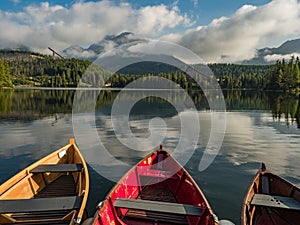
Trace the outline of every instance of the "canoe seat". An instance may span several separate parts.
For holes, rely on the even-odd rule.
[[[63,210],[67,210],[80,209],[83,198],[82,196],[69,196],[67,197],[59,197],[43,198],[21,199],[12,200],[8,199],[0,200],[0,214],[7,213],[22,213],[39,212],[43,212]]]
[[[83,165],[81,164],[43,164],[36,167],[29,172],[34,173],[38,173],[55,172],[79,172],[83,169]]]
[[[300,210],[300,202],[290,197],[275,196],[271,195],[261,194],[255,194],[251,202],[252,205],[263,206],[280,208],[287,209]]]
[[[148,177],[158,178],[165,179],[177,179],[173,172],[169,171],[156,170],[150,169],[152,170],[149,170],[143,173],[141,173],[141,176]]]
[[[193,216],[201,216],[202,212],[200,207],[186,204],[182,204],[166,202],[154,201],[145,200],[137,199],[133,199],[117,198],[114,202],[114,206],[117,208],[123,208],[137,210],[141,210],[151,212],[156,212],[170,214],[184,215]]]

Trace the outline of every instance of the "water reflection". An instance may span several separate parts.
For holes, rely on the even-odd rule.
[[[298,128],[300,128],[300,114],[299,97],[298,97],[291,95],[276,93],[269,93],[269,95],[268,96],[272,113],[274,119],[280,121],[283,119],[288,127],[291,124],[296,123]]]
[[[61,114],[68,114],[72,112],[72,107],[75,90],[38,90],[19,89],[15,90],[0,90],[0,119],[12,119],[26,121],[37,119],[50,116],[53,116],[54,121],[61,118]],[[280,122],[285,121],[286,125],[289,126],[295,124],[300,128],[300,112],[299,97],[279,92],[264,92],[254,91],[232,90],[225,90],[223,92],[225,99],[227,111],[238,110],[266,110],[271,111],[273,119]],[[112,90],[100,91],[96,107],[101,108],[106,106],[112,104],[118,94],[118,91]],[[198,110],[204,110],[209,108],[206,98],[202,92],[196,91],[190,91],[189,95],[190,95]],[[147,98],[141,103],[148,104],[158,104],[162,105],[168,103],[162,99]],[[178,95],[174,95],[172,102],[184,102],[183,96],[178,91]],[[130,100],[136,96],[132,96],[137,92],[132,92],[128,91],[128,99]],[[148,108],[140,104],[140,110]],[[165,117],[171,116],[169,113],[173,114],[177,112],[167,113]],[[108,108],[107,113],[110,114],[110,108]],[[137,115],[141,112],[137,110]]]
[[[299,185],[300,181],[300,156],[299,152],[300,146],[300,113],[299,98],[281,93],[272,93],[241,90],[237,91],[223,91],[227,107],[227,129],[220,153],[210,167],[203,172],[199,172],[198,166],[209,138],[211,123],[211,118],[208,105],[205,96],[200,92],[195,91],[190,94],[197,108],[200,122],[200,135],[197,148],[193,156],[185,166],[203,190],[216,213],[222,218],[227,218],[238,224],[241,204],[245,191],[261,161],[264,161],[271,170]],[[67,143],[68,139],[74,135],[72,125],[72,107],[75,90],[0,90],[0,183],[33,162]],[[146,137],[148,133],[147,124],[152,117],[162,117],[168,126],[168,135],[164,141],[164,146],[171,151],[177,144],[179,134],[180,123],[178,113],[188,113],[187,111],[177,112],[168,102],[158,98],[149,97],[140,101],[132,110],[130,116],[130,123],[132,132],[139,137]],[[112,154],[118,159],[132,165],[148,153],[140,151],[132,151],[121,146],[116,137],[110,121],[111,106],[119,91],[107,90],[101,92],[98,98],[95,116],[98,135],[104,138],[104,143]],[[94,211],[96,204],[107,194],[113,183],[100,176],[91,169],[91,196],[89,202],[90,216]],[[173,101],[183,101],[182,96],[174,95]],[[134,92],[127,91],[126,96],[130,101]],[[109,167],[104,168],[109,172]]]

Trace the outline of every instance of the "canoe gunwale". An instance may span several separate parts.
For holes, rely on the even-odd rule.
[[[75,144],[73,138],[73,143],[71,140],[70,143],[74,149],[80,157],[82,165],[83,165],[83,171],[85,178],[85,186],[79,195],[79,196],[83,196],[82,205],[79,211],[78,212],[77,218],[75,222],[76,224],[80,224],[84,216],[89,193],[89,175],[87,165],[81,153],[78,148]]]

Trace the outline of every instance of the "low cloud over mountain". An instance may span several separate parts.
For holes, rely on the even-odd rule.
[[[88,59],[92,60],[96,58],[99,54],[106,52],[114,48],[131,42],[142,41],[144,40],[142,39],[135,38],[133,33],[129,32],[124,32],[118,35],[109,35],[105,36],[105,38],[99,42],[92,44],[87,48],[83,48],[77,45],[74,45],[67,48],[62,51],[65,56],[67,57],[71,57],[84,59]]]
[[[257,54],[258,55],[251,60],[243,62],[249,64],[273,63],[277,60],[285,59],[289,60],[292,56],[296,57],[300,57],[300,39],[296,39],[294,40],[290,40],[283,43],[283,44],[276,48],[265,48],[258,50]]]
[[[133,33],[129,32],[124,32],[118,35],[107,35],[104,39],[97,43],[91,44],[88,48],[83,48],[77,45],[71,46],[67,48],[62,51],[64,56],[91,60],[95,59],[98,55],[127,43],[137,43],[146,41],[147,40],[135,37]],[[236,61],[237,63],[246,64],[269,64],[273,63],[277,60],[286,59],[290,59],[292,55],[296,57],[299,56],[300,58],[300,37],[299,39],[291,40],[285,42],[278,47],[271,48],[267,47],[257,50],[254,57],[248,60]]]

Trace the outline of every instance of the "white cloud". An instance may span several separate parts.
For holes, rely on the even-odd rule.
[[[168,27],[169,28],[173,28],[181,24],[182,23],[186,25],[187,26],[191,24],[190,21],[186,15],[182,16],[178,16],[180,12],[177,6],[174,6],[171,11],[164,5],[159,5],[157,6],[148,6],[138,10],[137,19],[138,19],[137,28],[137,32],[144,35],[146,34],[157,33],[162,32],[164,28]]]
[[[290,60],[292,56],[297,57],[299,57],[300,59],[300,53],[293,53],[291,54],[287,54],[281,55],[283,54],[277,54],[267,55],[263,58],[268,62],[273,62],[275,61],[284,59],[288,61],[289,60]]]
[[[61,5],[51,5],[47,2],[36,5],[30,5],[20,12],[10,12],[0,11],[0,29],[6,32],[0,32],[0,48],[24,44],[36,51],[43,51],[48,52],[47,47],[50,46],[58,50],[77,44],[84,46],[100,41],[108,34],[118,34],[124,31],[134,32],[136,36],[150,38],[158,38],[178,43],[191,49],[206,61],[211,62],[235,62],[250,59],[256,55],[256,49],[274,44],[278,45],[287,39],[291,39],[300,36],[300,3],[296,0],[274,0],[267,4],[258,7],[250,5],[244,5],[231,16],[214,19],[210,24],[191,28],[193,22],[187,15],[182,13],[178,7],[178,1],[174,1],[173,5],[168,7],[164,4],[134,8],[131,4],[124,2],[117,4],[107,0],[93,2],[77,1],[68,8]],[[190,29],[181,33],[175,33],[178,30]],[[198,0],[193,0],[194,4],[198,4]],[[112,48],[109,44],[106,48]],[[17,2],[20,0],[11,0]]]
[[[106,0],[95,2],[87,2],[79,1],[75,3],[69,8],[59,5],[50,5],[47,1],[38,5],[32,5],[28,6],[21,12],[8,12],[0,11],[0,29],[6,31],[0,33],[0,47],[9,47],[18,44],[23,44],[29,46],[34,50],[39,51],[43,51],[49,46],[57,49],[61,49],[74,44],[86,45],[100,41],[106,34],[117,34],[126,31],[130,31],[140,36],[155,38],[159,37],[166,29],[173,29],[180,26],[187,27],[192,23],[189,18],[181,13],[177,6],[168,7],[164,4],[159,5],[142,7],[137,9],[132,7],[129,3],[121,3],[118,5]]]
[[[72,48],[67,48],[64,53],[68,56],[70,57],[79,58],[93,58],[97,56],[95,52],[87,50],[79,50],[75,48],[76,49]]]
[[[208,26],[201,26],[191,29],[186,32],[179,38],[175,35],[170,35],[163,38],[166,40],[176,37],[179,43],[189,48],[197,53],[201,57],[210,62],[214,61],[223,62],[221,61],[234,62],[250,59],[254,57],[256,53],[256,49],[262,45],[262,43],[271,43],[272,39],[280,40],[282,41],[291,36],[299,36],[300,32],[300,20],[299,16],[300,12],[300,4],[295,0],[273,0],[273,1],[263,6],[257,7],[249,5],[245,5],[239,9],[230,17],[223,17],[213,20]]]

